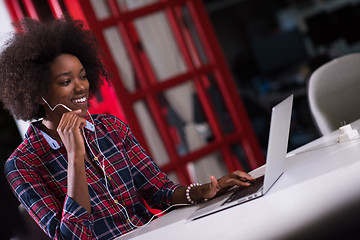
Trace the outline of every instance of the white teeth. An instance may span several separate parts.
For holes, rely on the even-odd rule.
[[[73,102],[78,103],[82,103],[86,101],[86,97],[84,97],[82,98],[73,100]]]

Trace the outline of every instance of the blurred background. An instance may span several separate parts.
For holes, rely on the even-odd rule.
[[[185,0],[167,1],[158,0],[78,1],[36,0],[30,1],[12,0],[0,0],[0,42],[2,46],[13,30],[11,22],[27,16],[43,21],[59,17],[64,13],[84,20],[97,36],[105,54],[105,62],[114,77],[112,86],[104,86],[91,103],[90,113],[109,113],[117,116],[129,124],[135,135],[163,170],[176,182],[186,184],[193,181],[206,183],[209,173],[219,176],[238,168],[249,171],[263,164],[266,154],[271,108],[292,93],[295,97],[289,144],[289,151],[305,144],[320,136],[312,118],[307,99],[307,82],[313,71],[331,59],[360,50],[360,33],[356,30],[360,17],[360,0]],[[17,121],[7,112],[0,108],[0,158],[2,165],[22,140],[28,123]],[[19,204],[10,191],[2,172],[1,177],[1,190],[5,193],[0,206],[13,205],[8,208],[9,214],[15,216],[13,226],[20,226],[13,209]]]

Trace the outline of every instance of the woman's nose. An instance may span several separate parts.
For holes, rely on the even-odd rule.
[[[87,85],[87,81],[82,80],[78,79],[75,82],[75,86],[74,90],[75,92],[79,92],[81,93],[86,90],[88,83]]]

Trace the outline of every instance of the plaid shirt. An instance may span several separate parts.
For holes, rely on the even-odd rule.
[[[171,182],[145,152],[134,137],[126,124],[113,116],[105,115],[93,115],[95,126],[91,123],[90,119],[86,117],[88,121],[85,134],[92,151],[87,151],[91,157],[92,152],[99,158],[96,163],[100,168],[104,163],[108,186],[107,190],[104,178],[85,160],[86,170],[92,212],[90,214],[74,200],[67,195],[67,154],[64,146],[54,140],[36,127],[36,123],[31,124],[22,143],[6,162],[5,167],[5,174],[15,194],[41,228],[51,237],[57,239],[111,239],[134,229],[127,221],[126,211],[110,197],[109,191],[118,203],[125,207],[132,223],[136,225],[141,225],[147,222],[152,216],[142,202],[141,198],[145,199],[150,206],[154,208],[164,209],[171,204],[171,197],[174,191],[178,186]],[[105,157],[99,152],[98,145]],[[97,141],[95,137],[95,127],[96,129]]]

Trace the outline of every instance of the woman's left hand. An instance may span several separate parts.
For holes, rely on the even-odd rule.
[[[210,183],[204,184],[200,186],[197,185],[189,187],[183,186],[176,189],[173,194],[172,199],[172,204],[179,204],[188,203],[192,201],[195,202],[199,202],[205,199],[210,199],[214,197],[219,194],[228,190],[232,187],[236,185],[236,186],[247,187],[251,185],[251,182],[255,180],[252,176],[245,172],[237,170],[222,177],[218,179],[214,176],[210,176]]]
[[[222,177],[218,179],[217,180],[215,176],[210,176],[211,183],[210,181],[210,183],[203,186],[202,190],[202,194],[203,198],[208,199],[215,197],[218,194],[226,191],[232,187],[236,185],[236,186],[247,187],[251,185],[251,181],[255,180],[252,176],[245,172],[238,170],[237,170]]]

